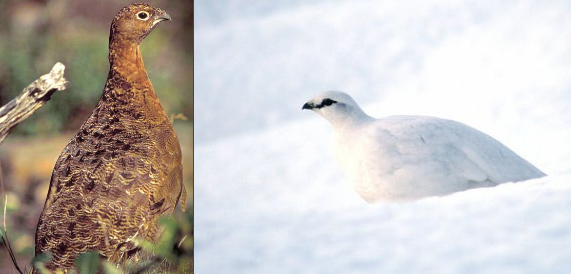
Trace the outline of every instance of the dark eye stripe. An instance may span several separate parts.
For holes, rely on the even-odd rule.
[[[323,100],[321,104],[321,107],[328,106],[333,105],[331,104],[337,103],[337,101],[327,98]]]

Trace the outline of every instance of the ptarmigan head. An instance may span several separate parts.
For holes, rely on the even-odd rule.
[[[161,9],[144,3],[134,3],[122,8],[114,18],[111,25],[110,38],[110,43],[119,39],[121,43],[127,43],[140,44],[143,39],[162,21],[171,20],[171,16]]]
[[[352,97],[343,92],[335,91],[327,91],[312,99],[303,105],[302,109],[308,109],[314,111],[326,119],[334,126],[342,126],[351,123],[356,123],[368,121],[372,118],[362,111],[358,104],[354,101]]]

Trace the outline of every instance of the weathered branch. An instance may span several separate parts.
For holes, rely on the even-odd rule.
[[[64,74],[65,66],[58,62],[54,66],[50,72],[42,76],[27,87],[22,92],[19,96],[12,100],[4,106],[0,108],[0,144],[14,127],[21,122],[26,119],[49,100],[54,92],[65,89],[67,82],[63,76]]]

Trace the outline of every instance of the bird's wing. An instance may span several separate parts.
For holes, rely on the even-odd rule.
[[[466,150],[462,145],[464,137],[454,125],[449,125],[446,120],[434,120],[412,117],[396,117],[392,119],[382,120],[373,129],[374,139],[377,140],[378,146],[375,153],[379,157],[377,161],[386,163],[385,172],[398,176],[415,177],[419,180],[432,178],[437,180],[462,181],[476,183],[489,181],[488,174],[471,155],[466,154]]]

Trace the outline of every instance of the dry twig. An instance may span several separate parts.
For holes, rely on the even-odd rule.
[[[50,100],[53,93],[59,90],[65,90],[67,82],[63,76],[64,74],[65,66],[59,62],[57,62],[49,73],[42,76],[24,89],[20,95],[8,103],[4,106],[0,108],[0,144],[15,126],[30,116],[34,112]]]

